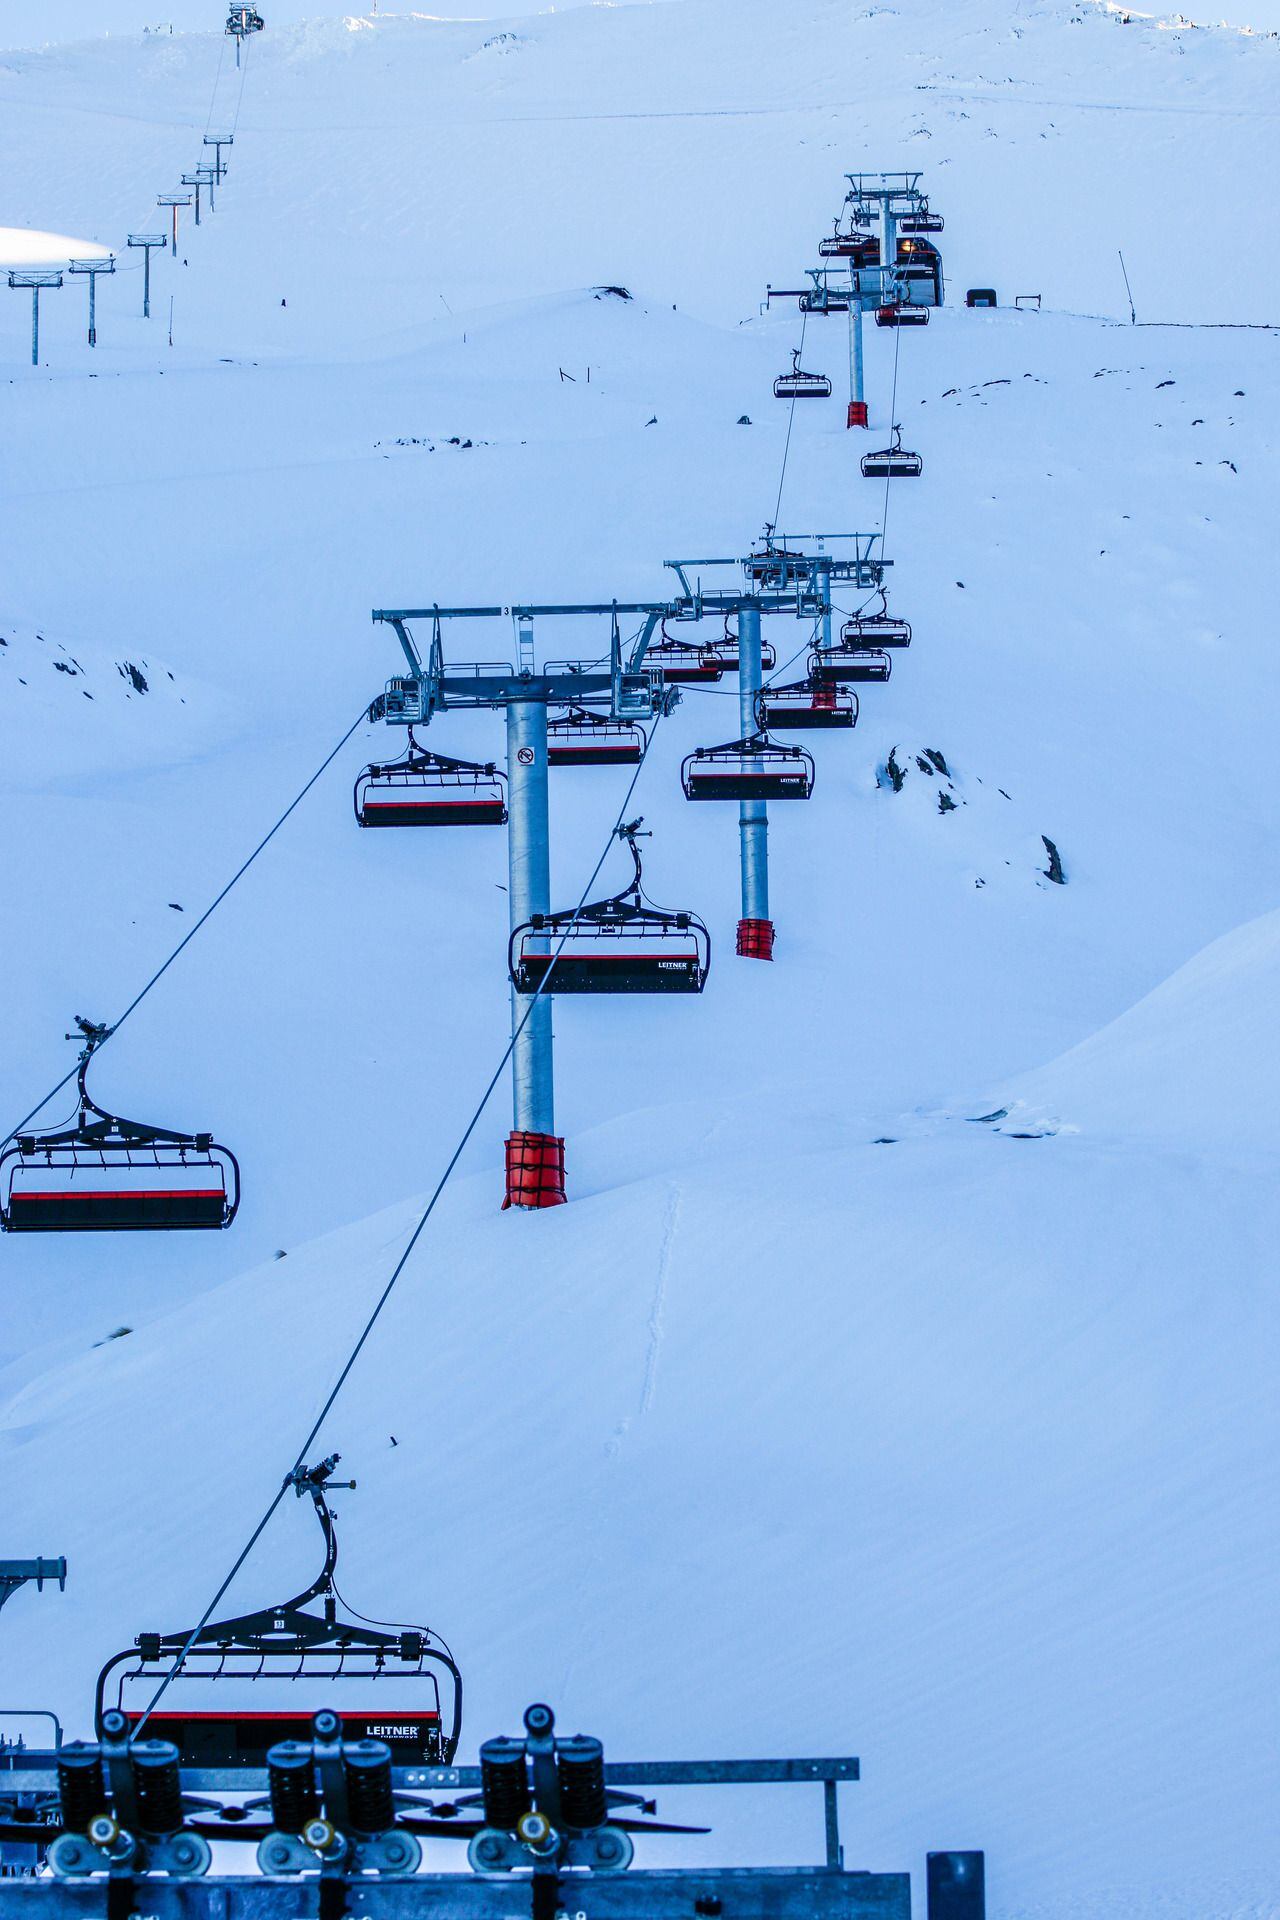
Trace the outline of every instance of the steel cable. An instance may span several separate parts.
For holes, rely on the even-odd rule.
[[[181,940],[109,1027],[98,1048],[113,1036],[147,996],[235,887],[366,718],[368,708],[362,708],[361,712],[248,856]],[[1,1148],[17,1136],[76,1075],[78,1068],[74,1065],[49,1091],[0,1141]]]
[[[627,813],[662,715],[658,714],[605,843],[545,973],[505,1049],[386,1282],[297,1453],[292,1468],[284,1479],[152,1696],[133,1731],[136,1738],[173,1680],[179,1673],[190,1651],[255,1547],[290,1487],[350,1376],[437,1205],[442,1194],[476,1128],[551,975],[555,963],[580,916]]]

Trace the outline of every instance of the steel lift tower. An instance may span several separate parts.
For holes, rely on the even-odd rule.
[[[899,263],[899,233],[922,234],[941,231],[942,217],[930,215],[919,172],[896,173],[849,173],[846,203],[855,219],[879,236],[879,265],[861,265],[851,251],[847,271],[841,265],[805,269],[809,287],[766,287],[766,306],[775,298],[797,297],[802,312],[818,315],[849,313],[850,397],[847,426],[867,427],[868,421],[864,374],[863,313],[893,306],[926,306],[942,303],[941,265],[935,250],[922,242],[920,270]],[[837,240],[826,242],[824,251],[850,251]]]
[[[62,271],[54,269],[10,270],[7,283],[11,289],[30,290],[32,297],[32,344],[31,357],[33,366],[39,366],[39,303],[41,291],[61,288],[64,283]]]
[[[739,716],[744,740],[757,732],[757,700],[763,686],[761,614],[786,611],[799,620],[821,620],[824,644],[830,644],[832,583],[839,580],[860,591],[880,586],[888,562],[882,556],[880,534],[776,535],[771,527],[754,552],[744,558],[710,558],[667,561],[679,580],[678,617],[699,619],[707,615],[735,615],[739,626]],[[769,907],[767,802],[743,799],[739,804],[741,910],[735,950],[742,957],[771,960],[775,933]],[[744,584],[703,585],[702,571],[729,571],[742,574]],[[842,551],[828,551],[833,543]]]
[[[740,707],[746,732],[754,730],[754,702],[761,685],[760,616],[785,612],[798,619],[820,619],[829,634],[831,581],[839,578],[863,587],[880,583],[884,564],[876,555],[880,535],[830,536],[854,542],[851,556],[766,540],[762,551],[745,559],[673,562],[681,592],[667,601],[375,609],[371,618],[395,631],[410,671],[391,680],[370,709],[371,718],[406,727],[425,727],[437,713],[459,708],[502,710],[506,720],[509,827],[509,909],[511,936],[551,915],[547,712],[549,706],[606,707],[614,720],[632,722],[670,711],[680,693],[665,684],[660,666],[645,664],[649,645],[661,620],[686,622],[737,611],[740,618]],[[513,1130],[507,1141],[507,1205],[539,1207],[563,1202],[563,1138],[555,1132],[552,1018],[550,999],[519,992],[513,977],[511,1001]],[[738,950],[752,958],[773,939],[768,910],[767,809],[759,801],[742,803],[741,839],[743,922],[759,922],[752,945],[740,925]],[[511,620],[515,637],[516,661],[445,662],[443,635],[452,622]],[[608,640],[591,644],[574,660],[537,660],[535,623],[580,618],[607,623]],[[746,585],[704,587],[690,575],[699,568],[745,571]],[[519,1177],[530,1156],[553,1177],[529,1182]],[[411,631],[412,623],[430,623],[431,640],[424,656]],[[641,622],[635,638],[624,649],[618,624],[623,617]]]

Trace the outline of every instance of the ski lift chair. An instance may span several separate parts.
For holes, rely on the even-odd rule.
[[[766,686],[756,697],[756,721],[764,733],[774,728],[784,731],[852,728],[857,722],[858,704],[857,695],[842,690],[835,684],[821,681],[805,680],[781,686]]]
[[[739,634],[731,629],[727,615],[724,622],[724,631],[721,639],[711,644],[708,651],[727,672],[738,673],[741,660]],[[776,650],[772,643],[761,638],[761,671],[770,671],[776,666]]]
[[[808,663],[810,678],[822,684],[831,685],[866,684],[886,682],[891,676],[891,654],[878,648],[847,647],[842,645],[828,648],[815,648],[809,653]]]
[[[640,765],[647,743],[646,735],[640,726],[605,715],[598,715],[586,708],[572,706],[564,713],[547,722],[548,766]]]
[[[710,936],[702,920],[692,912],[660,909],[648,903],[642,889],[642,864],[637,842],[642,822],[638,820],[614,830],[629,846],[635,867],[631,884],[616,895],[581,908],[535,915],[512,932],[508,953],[509,975],[518,994],[549,994],[696,993],[703,991],[710,965]]]
[[[772,741],[764,730],[742,739],[711,748],[699,748],[684,758],[680,778],[687,801],[807,800],[812,794],[815,769],[812,755],[804,748]]]
[[[945,222],[943,216],[930,212],[927,200],[922,200],[915,214],[905,214],[898,220],[898,230],[900,234],[912,236],[925,235],[944,232]]]
[[[878,327],[924,326],[929,322],[929,311],[927,307],[914,305],[895,300],[875,309],[875,322]]]
[[[481,764],[447,758],[420,747],[409,728],[409,751],[401,761],[366,766],[355,783],[353,801],[357,823],[363,827],[391,827],[499,825],[506,823],[505,775],[492,763]]]
[[[867,247],[876,245],[875,236],[872,232],[860,229],[853,225],[842,231],[837,220],[834,232],[820,240],[818,251],[821,258],[857,258]]]
[[[88,1096],[85,1076],[94,1051],[112,1030],[75,1016],[84,1041],[77,1075],[78,1111],[74,1126],[44,1133],[20,1134],[0,1157],[0,1227],[11,1232],[223,1229],[234,1219],[240,1200],[240,1174],[235,1156],[206,1133],[184,1133],[126,1120],[107,1113]]]
[[[881,588],[879,609],[869,614],[857,613],[842,624],[840,637],[841,645],[847,647],[907,648],[911,643],[912,629],[909,622],[889,616],[887,612],[887,597]]]
[[[921,477],[923,464],[922,457],[917,453],[903,450],[901,444],[901,427],[894,425],[891,445],[884,449],[872,451],[863,456],[860,462],[862,477],[889,478]]]
[[[288,1477],[298,1498],[310,1495],[324,1534],[325,1559],[318,1577],[302,1592],[279,1605],[182,1632],[139,1634],[134,1646],[108,1659],[98,1676],[94,1725],[101,1738],[108,1687],[134,1727],[143,1711],[123,1709],[124,1689],[132,1681],[154,1685],[171,1672],[173,1685],[194,1681],[247,1686],[268,1680],[302,1685],[302,1697],[294,1709],[246,1711],[234,1701],[221,1711],[193,1711],[177,1705],[169,1693],[166,1706],[146,1715],[146,1733],[175,1741],[183,1764],[210,1767],[265,1767],[268,1748],[285,1739],[311,1739],[311,1715],[317,1706],[329,1706],[335,1683],[361,1682],[366,1699],[375,1687],[391,1696],[385,1708],[338,1709],[345,1737],[385,1740],[395,1765],[452,1764],[461,1729],[462,1685],[459,1671],[445,1644],[424,1627],[381,1628],[340,1617],[335,1577],[338,1547],[327,1495],[338,1484],[329,1479],[340,1458],[334,1454],[314,1468],[300,1466]],[[443,1678],[449,1694],[448,1713],[442,1711],[440,1683]],[[307,1610],[315,1599],[322,1600],[322,1612]]]
[[[665,681],[671,684],[707,684],[719,682],[725,671],[724,661],[716,657],[713,650],[703,645],[682,640],[668,634],[665,619],[661,624],[659,637],[649,643],[644,658],[644,665],[661,667]]]
[[[792,369],[790,373],[777,377],[773,384],[773,396],[781,399],[826,398],[832,395],[832,382],[827,376],[806,371],[799,366],[799,349],[792,349]]]

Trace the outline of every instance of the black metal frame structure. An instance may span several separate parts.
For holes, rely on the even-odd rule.
[[[875,324],[879,327],[922,326],[927,325],[929,320],[929,307],[894,301],[875,308]]]
[[[886,682],[891,677],[892,665],[891,655],[882,649],[873,647],[847,647],[840,645],[828,648],[817,647],[811,650],[808,659],[810,677],[828,685],[872,684]]]
[[[909,622],[889,615],[887,611],[887,597],[882,589],[880,608],[872,614],[858,613],[845,620],[840,629],[840,644],[845,647],[862,649],[869,648],[904,649],[911,644],[912,628]]]
[[[627,841],[635,867],[631,883],[617,894],[580,908],[535,915],[511,931],[507,966],[513,986],[519,994],[701,993],[710,967],[711,941],[707,927],[696,913],[658,908],[648,901],[642,889],[642,865],[638,842],[641,820],[616,828],[617,837]]]
[[[764,686],[757,696],[755,704],[757,723],[764,733],[775,727],[782,731],[848,729],[857,725],[859,703],[856,695],[833,684],[808,679],[779,686]]]
[[[647,746],[647,736],[639,724],[614,718],[611,714],[598,714],[583,706],[571,705],[564,714],[549,718],[547,729],[547,761],[549,767],[578,766],[632,766],[640,764]]]
[[[111,1029],[75,1016],[84,1041],[77,1074],[78,1112],[74,1126],[42,1133],[20,1134],[0,1156],[0,1227],[12,1232],[223,1229],[231,1225],[240,1202],[240,1174],[236,1156],[207,1133],[185,1133],[119,1118],[98,1106],[87,1092],[86,1073],[96,1048],[109,1037]],[[161,1183],[145,1187],[134,1176],[155,1174]],[[181,1173],[203,1181],[165,1184]],[[57,1186],[43,1184],[45,1176],[63,1176]]]
[[[740,645],[738,633],[731,628],[728,613],[724,617],[724,630],[721,639],[708,643],[710,652],[726,672],[738,673],[740,666]],[[764,673],[776,667],[776,649],[771,641],[762,638],[760,645],[761,649],[761,669]]]
[[[401,759],[387,763],[372,763],[359,774],[352,793],[356,820],[361,827],[389,827],[503,825],[507,821],[506,776],[494,763],[475,763],[450,758],[419,746],[410,727],[408,752]]]
[[[682,761],[681,783],[687,801],[806,800],[812,795],[815,772],[814,756],[802,747],[774,741],[764,730],[732,742],[695,750]]]
[[[829,377],[802,369],[799,364],[799,349],[792,350],[792,372],[776,377],[773,384],[773,396],[780,399],[829,398],[833,392],[832,383]]]
[[[165,1664],[173,1669],[172,1682],[303,1681],[313,1690],[337,1682],[426,1682],[435,1706],[406,1712],[399,1706],[384,1714],[363,1709],[349,1717],[371,1728],[404,1758],[451,1764],[461,1732],[462,1680],[451,1653],[427,1629],[416,1627],[393,1631],[339,1618],[335,1583],[338,1543],[327,1495],[339,1456],[334,1454],[314,1468],[300,1467],[289,1477],[299,1498],[309,1494],[324,1536],[325,1556],[321,1571],[305,1590],[279,1604],[182,1632],[142,1632],[133,1646],[109,1658],[97,1678],[94,1728],[101,1738],[108,1685],[116,1678],[116,1707],[122,1708],[124,1685],[131,1680],[159,1680]],[[232,1708],[221,1714],[192,1714],[169,1708],[146,1715],[147,1733],[176,1739],[183,1762],[210,1758],[227,1765],[264,1764],[266,1747],[292,1733],[300,1712],[255,1714]],[[448,1676],[452,1697],[447,1727],[440,1708],[439,1673]],[[323,1600],[322,1613],[308,1612],[309,1601]],[[300,1713],[307,1716],[316,1702],[311,1698]],[[439,1741],[429,1737],[433,1717]]]
[[[710,684],[719,682],[727,669],[723,657],[716,656],[714,647],[707,643],[683,640],[668,633],[665,617],[660,623],[658,637],[649,640],[644,657],[647,666],[660,668],[665,682],[672,684]]]
[[[920,477],[923,469],[922,456],[918,453],[903,449],[901,445],[901,427],[895,423],[889,447],[872,451],[862,456],[860,464],[862,476],[872,478],[901,478]]]
[[[837,218],[833,233],[819,241],[818,252],[821,258],[853,259],[858,265],[878,265],[878,241],[874,232],[858,227],[851,218],[851,225],[843,231]]]

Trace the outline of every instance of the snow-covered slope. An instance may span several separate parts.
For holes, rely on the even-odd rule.
[[[371,605],[653,596],[669,555],[741,550],[776,508],[787,423],[769,388],[800,334],[794,308],[757,311],[766,281],[795,285],[853,167],[921,165],[939,211],[952,304],[899,349],[896,410],[926,475],[887,500],[894,603],[917,635],[848,738],[821,741],[816,797],[771,821],[777,965],[735,962],[735,828],[679,797],[680,754],[736,731],[736,689],[693,693],[661,728],[638,787],[653,897],[703,913],[717,952],[701,1002],[558,1007],[558,1108],[574,1205],[539,1217],[497,1214],[506,1089],[495,1098],[327,1432],[362,1484],[343,1513],[344,1589],[364,1611],[430,1618],[464,1661],[473,1743],[542,1694],[620,1753],[858,1749],[865,1769],[848,1807],[851,1860],[919,1869],[926,1846],[986,1845],[997,1916],[1277,1913],[1274,1805],[1274,742],[1280,717],[1270,634],[1277,336],[1259,327],[1129,327],[1115,250],[1123,245],[1142,319],[1255,323],[1280,318],[1274,206],[1247,201],[1248,265],[1211,272],[1205,242],[1274,144],[1274,42],[1045,4],[1019,10],[680,0],[481,24],[373,16],[268,30],[251,52],[230,174],[212,218],[155,267],[156,319],[144,325],[136,270],[99,284],[99,348],[83,345],[83,286],[46,298],[41,368],[26,366],[27,297],[0,297],[9,456],[0,479],[0,700],[8,892],[21,917],[5,948],[4,1126],[69,1065],[71,1013],[116,1014],[399,665]],[[79,1729],[97,1664],[141,1628],[194,1618],[285,1469],[502,1051],[507,1016],[503,837],[357,834],[348,783],[388,736],[366,725],[95,1068],[105,1104],[174,1125],[212,1125],[245,1162],[246,1205],[227,1236],[3,1244],[5,1550],[68,1553],[67,1595],[21,1596],[3,1616],[0,1700],[53,1705]],[[238,101],[214,34],[112,39],[0,60],[0,219],[120,247]],[[886,504],[842,426],[843,322],[805,333],[838,398],[795,419],[780,522],[801,529],[881,526]],[[609,771],[555,777],[554,889],[575,900],[626,787]],[[312,1571],[312,1525],[290,1505],[235,1588],[246,1605]],[[498,721],[450,717],[430,737],[442,752],[500,754]],[[877,444],[890,419],[894,345],[870,329],[867,372]],[[968,282],[1045,295],[1040,314],[956,306]],[[808,635],[773,622],[781,661]],[[785,1844],[812,1856],[801,1808]]]

